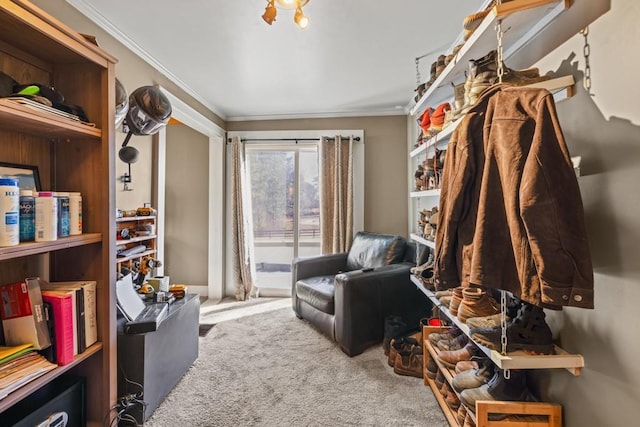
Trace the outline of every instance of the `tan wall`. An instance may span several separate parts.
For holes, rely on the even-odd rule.
[[[406,116],[382,116],[372,117],[282,120],[235,122],[227,122],[227,131],[311,130],[336,129],[364,129],[365,157],[365,201],[364,225],[366,231],[406,235],[407,231],[407,156],[406,148],[407,130]]]
[[[116,77],[123,83],[129,95],[139,86],[159,84],[199,112],[220,126],[224,128],[224,121],[191,97],[144,61],[63,0],[54,1],[48,0],[33,0],[32,2],[74,30],[82,33],[95,35],[100,46],[118,59],[116,66]],[[140,151],[139,160],[132,167],[132,182],[130,186],[134,191],[123,191],[123,186],[121,182],[116,182],[116,207],[123,209],[134,209],[152,200],[152,138],[147,136],[133,136],[129,144]],[[127,165],[116,158],[116,176],[120,178],[127,170]],[[122,144],[125,134],[118,130],[116,134],[117,148]]]
[[[184,125],[168,125],[166,137],[166,173],[165,238],[167,243],[164,260],[164,274],[171,276],[171,283],[184,283],[190,285],[206,285],[208,280],[208,189],[208,177],[209,141],[208,137]]]
[[[640,401],[640,344],[637,327],[640,320],[640,268],[638,243],[640,239],[640,197],[637,192],[640,179],[640,87],[636,82],[640,61],[636,47],[640,39],[640,3],[635,0],[612,0],[611,11],[590,26],[592,91],[596,96],[589,97],[578,83],[578,96],[558,104],[558,115],[572,155],[583,157],[582,176],[579,180],[585,209],[595,276],[595,310],[569,309],[549,314],[548,319],[562,347],[571,352],[583,354],[586,366],[578,378],[562,370],[553,370],[550,380],[550,399],[563,404],[566,427],[638,426],[637,406]],[[557,69],[563,60],[562,68],[573,73],[580,82],[584,65],[582,36],[577,35],[538,64],[543,72]]]

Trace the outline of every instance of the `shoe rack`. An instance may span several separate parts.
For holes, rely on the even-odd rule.
[[[490,12],[450,62],[418,101],[410,108],[410,115],[415,116],[430,105],[435,105],[452,98],[451,84],[464,81],[468,60],[481,58],[496,47],[496,33],[494,28],[497,22],[501,19],[503,29],[504,61],[512,68],[517,69],[529,67],[604,13],[608,9],[603,2],[590,0],[513,0],[493,7]],[[463,43],[461,35],[451,46]]]
[[[474,409],[467,408],[467,414],[477,427],[509,426],[518,427],[532,426],[541,427],[560,427],[562,423],[562,409],[561,405],[543,402],[483,401],[477,401]],[[457,409],[450,407],[434,379],[429,378],[427,374],[427,354],[437,363],[438,371],[443,374],[444,380],[460,401],[460,394],[453,388],[453,379],[455,372],[442,364],[437,357],[439,349],[433,347],[428,338],[429,334],[446,332],[448,328],[424,326],[423,331],[423,372],[424,384],[431,388],[449,423],[453,427],[463,427],[457,417]],[[490,420],[499,414],[501,420]],[[464,405],[461,401],[460,405]]]
[[[481,58],[497,47],[496,23],[501,22],[503,33],[502,41],[504,62],[507,66],[515,70],[530,67],[610,9],[610,0],[513,0],[492,7],[489,13],[470,37],[464,42],[462,34],[452,43],[452,47],[463,44],[451,60],[418,100],[409,104],[410,123],[415,123],[427,107],[434,107],[443,102],[451,102],[454,96],[452,85],[463,83],[469,60]],[[477,426],[561,426],[561,405],[546,403],[488,401],[476,403],[475,414],[472,418]],[[503,354],[478,344],[484,354],[498,367],[505,370],[514,369],[565,369],[575,376],[579,375],[585,362],[580,354],[570,354],[556,346],[554,355],[530,355],[520,352]],[[454,121],[438,133],[414,148],[420,126],[410,126],[409,144],[410,188],[415,188],[413,173],[420,162],[433,156],[436,151],[446,150],[449,140],[462,119]],[[415,243],[435,249],[435,243],[421,237],[414,231],[417,227],[419,211],[439,205],[440,189],[424,191],[409,191],[409,236]],[[429,333],[443,330],[439,328],[425,327],[423,331],[424,347],[424,381],[432,390],[451,426],[461,426],[456,417],[456,411],[450,408],[434,381],[426,376],[427,354],[432,355],[449,386],[454,374],[439,362],[436,356],[438,350],[433,348],[428,341]],[[530,85],[545,88],[553,94],[556,103],[573,96],[575,89],[574,76],[562,76]],[[412,281],[435,305],[440,307],[442,314],[469,336],[469,328],[449,312],[447,307],[443,307],[435,296],[417,277],[411,276]],[[491,421],[488,414],[520,414],[501,421]],[[480,10],[485,10],[490,4],[490,0],[486,0]],[[574,166],[579,163],[579,158],[573,158]]]
[[[497,351],[490,349],[485,346],[475,343],[482,352],[498,367],[502,369],[565,369],[575,376],[579,376],[582,368],[584,367],[584,358],[579,354],[571,354],[557,346],[554,346],[554,354],[550,355],[532,355],[522,352],[515,352],[504,354],[504,355]],[[455,316],[451,315],[447,307],[441,304],[432,291],[426,289],[417,277],[411,276],[411,280],[439,309],[443,317],[446,317],[449,322],[458,326],[470,339],[469,327]]]
[[[451,45],[463,45],[419,100],[411,102],[407,107],[413,124],[425,109],[453,99],[452,85],[464,82],[469,60],[481,58],[497,46],[496,23],[501,20],[504,33],[503,38],[503,57],[506,64],[513,69],[521,69],[531,66],[606,12],[609,8],[609,0],[513,0],[493,7],[489,13],[467,41],[463,41],[462,33]],[[417,243],[434,248],[434,243],[423,239],[413,231],[417,223],[418,211],[424,208],[430,209],[438,204],[440,189],[426,191],[409,191],[409,210],[410,238]],[[437,134],[409,152],[410,174],[414,171],[419,163],[433,154],[436,148],[440,151],[446,149],[449,139],[462,120],[458,119],[450,124]],[[568,75],[530,85],[545,88],[553,94],[556,103],[573,96],[575,89],[574,76]],[[418,136],[418,126],[411,126],[413,134],[409,134],[409,143],[412,148]],[[485,0],[481,11],[490,5],[490,0]],[[577,156],[573,163],[578,164]],[[411,188],[415,188],[411,179]]]

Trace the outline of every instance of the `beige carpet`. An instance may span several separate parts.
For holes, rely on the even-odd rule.
[[[387,364],[381,347],[377,346],[356,357],[349,358],[334,344],[303,321],[296,318],[291,307],[218,323],[200,342],[199,358],[144,426],[150,427],[191,426],[412,426],[443,427],[448,425],[430,389],[419,378],[397,376]]]

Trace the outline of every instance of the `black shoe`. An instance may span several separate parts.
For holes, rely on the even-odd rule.
[[[406,324],[400,316],[396,316],[390,315],[385,318],[385,331],[383,340],[383,344],[384,354],[387,355],[389,354],[390,344],[391,340],[398,337],[402,336],[408,329]]]
[[[545,320],[545,314],[542,308],[523,302],[520,306],[515,317],[508,322],[506,330],[507,344],[506,352],[511,352],[520,350],[531,353],[540,354],[554,354],[554,346],[552,340],[552,333]],[[480,344],[497,351],[501,352],[501,326],[500,325],[490,328],[479,328],[470,330],[471,338]]]

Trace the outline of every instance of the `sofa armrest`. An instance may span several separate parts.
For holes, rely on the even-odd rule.
[[[334,275],[346,269],[347,253],[338,253],[336,254],[321,255],[312,257],[301,258],[297,258],[292,261],[292,307],[297,316],[301,317],[299,302],[297,296],[296,284],[298,280],[305,279],[311,277],[330,275]]]
[[[297,258],[292,261],[292,277],[294,286],[298,280],[313,277],[327,275],[334,275],[345,270],[346,267],[347,253],[339,253],[335,254],[323,255],[305,258]]]
[[[411,264],[392,264],[369,271],[358,270],[337,275],[335,281],[335,330],[336,340],[344,352],[351,356],[357,355],[371,345],[381,341],[384,334],[384,319],[390,315],[399,315],[408,322],[414,323],[418,327],[419,319],[428,315],[431,305],[428,299],[409,279]]]

